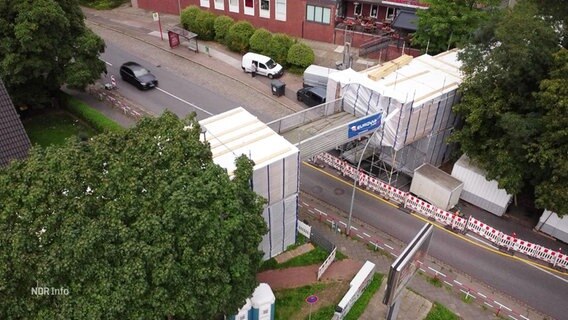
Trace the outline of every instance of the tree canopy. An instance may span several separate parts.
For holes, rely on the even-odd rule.
[[[499,2],[492,0],[423,0],[429,5],[428,10],[417,10],[418,22],[418,27],[412,38],[412,44],[422,49],[427,50],[429,54],[436,54],[469,42],[474,33],[479,26],[481,22],[489,18],[491,11],[487,9]],[[485,11],[480,9],[485,7]]]
[[[98,59],[99,55],[104,49],[104,41],[85,26],[82,12],[76,0],[37,0],[33,1],[11,0],[0,0],[0,74],[15,105],[25,104],[31,106],[48,103],[63,83],[76,88],[82,88],[95,81],[106,68],[104,62]]]
[[[459,142],[462,150],[477,164],[488,172],[487,179],[497,179],[501,188],[505,188],[510,194],[517,194],[527,186],[537,188],[537,204],[542,208],[553,204],[543,191],[550,183],[564,191],[567,183],[556,179],[560,176],[551,172],[555,165],[559,165],[558,169],[566,166],[566,154],[553,160],[559,163],[553,164],[545,159],[550,154],[561,154],[565,148],[566,140],[553,132],[556,128],[551,124],[545,124],[546,114],[567,117],[565,108],[550,110],[551,106],[545,108],[536,98],[540,89],[554,90],[555,97],[540,95],[540,101],[562,102],[561,92],[549,87],[550,82],[540,83],[548,77],[554,62],[553,55],[560,50],[561,36],[550,20],[544,19],[533,1],[521,1],[512,9],[504,10],[497,21],[491,21],[489,27],[485,26],[484,35],[465,47],[460,56],[465,77],[460,89],[463,94],[461,102],[453,109],[464,118],[463,127],[457,129],[452,137],[453,141]],[[549,142],[547,152],[538,151],[538,155],[534,155],[535,145],[544,140]],[[555,83],[563,80],[557,77],[553,77],[549,80]],[[534,166],[535,161],[542,165]]]
[[[257,285],[255,277],[263,255],[258,248],[267,228],[262,215],[264,200],[250,189],[253,162],[243,155],[236,160],[237,167],[231,179],[224,169],[213,163],[209,145],[200,141],[201,130],[194,114],[183,120],[168,112],[157,119],[143,119],[136,127],[125,132],[100,134],[87,142],[70,141],[62,148],[34,148],[26,161],[14,162],[0,173],[0,189],[0,319],[157,319],[169,316],[178,319],[211,319],[220,314],[235,314]],[[68,294],[38,296],[31,293],[34,287],[63,288],[68,290]]]

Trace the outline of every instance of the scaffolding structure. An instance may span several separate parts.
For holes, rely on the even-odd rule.
[[[399,181],[400,173],[411,177],[416,168],[424,163],[429,163],[438,167],[448,160],[453,147],[447,143],[447,139],[459,121],[452,111],[452,106],[459,102],[458,86],[461,81],[460,65],[457,59],[457,51],[452,50],[433,57],[426,54],[412,60],[405,57],[381,68],[374,67],[362,72],[347,70],[331,75],[328,85],[328,94],[340,94],[344,99],[345,109],[360,117],[382,111],[384,122],[380,129],[370,135],[371,146],[364,156],[360,154],[364,141],[353,142],[348,145],[339,147],[340,156],[353,163],[358,162],[358,156],[364,158],[362,167],[390,184],[400,187],[409,183],[408,177]]]

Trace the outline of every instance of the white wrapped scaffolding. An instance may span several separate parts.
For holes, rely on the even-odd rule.
[[[235,169],[234,160],[243,153],[255,162],[252,181],[252,187],[255,192],[269,201],[263,212],[263,216],[268,226],[269,231],[263,238],[260,247],[264,254],[264,259],[268,259],[284,251],[287,247],[295,242],[297,217],[299,161],[299,150],[294,146],[244,109],[240,107],[200,121],[200,125],[205,129],[202,139],[206,139],[210,143],[214,162],[227,169],[228,173],[232,176]]]
[[[396,153],[413,144],[413,149],[419,150],[420,158],[437,166],[447,157],[446,138],[458,120],[451,110],[452,106],[459,101],[457,90],[462,78],[456,49],[433,57],[427,54],[416,58],[390,71],[381,73],[381,78],[375,81],[376,69],[372,68],[359,73],[349,69],[329,75],[328,85],[328,100],[342,95],[344,99],[344,109],[360,117],[383,111],[383,125],[379,132],[373,136],[373,144],[378,147],[390,148],[392,152],[380,152],[385,158],[397,159]],[[407,167],[405,171],[411,174],[417,165],[403,165],[400,169]],[[403,163],[412,162],[413,158],[406,158],[399,161]],[[406,151],[408,157],[413,151]]]

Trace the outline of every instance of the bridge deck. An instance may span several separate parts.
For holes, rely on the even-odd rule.
[[[355,116],[346,112],[340,112],[320,119],[303,126],[296,128],[282,134],[282,136],[292,144],[296,144],[303,140],[313,137],[328,130],[336,128],[342,125],[345,125],[357,118]],[[347,126],[344,130],[347,131]]]

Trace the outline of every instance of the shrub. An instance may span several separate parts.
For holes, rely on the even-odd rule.
[[[315,56],[313,50],[307,45],[303,43],[296,43],[291,46],[288,52],[287,58],[287,62],[292,65],[297,66],[302,68],[306,68],[314,62]]]
[[[257,29],[251,37],[249,43],[251,51],[263,54],[269,54],[268,50],[270,41],[272,37],[272,33],[267,30],[263,28],[259,28],[261,29]]]
[[[84,121],[86,122],[96,130],[100,132],[108,131],[115,132],[119,132],[125,130],[119,124],[108,118],[97,110],[92,108],[81,101],[69,95],[64,94],[65,99],[65,103],[67,110]]]
[[[232,25],[227,35],[227,45],[229,49],[240,53],[244,53],[248,50],[249,46],[249,41],[255,30],[252,24],[247,21],[239,21]]]
[[[269,54],[274,60],[282,65],[286,65],[287,58],[288,54],[288,51],[295,41],[289,36],[281,33],[276,33],[271,39],[269,43]]]
[[[231,26],[234,24],[234,20],[231,17],[223,15],[222,16],[218,16],[215,20],[214,24],[215,36],[215,40],[221,43],[226,43],[226,36]]]
[[[199,39],[207,41],[212,40],[215,38],[214,24],[216,17],[213,13],[206,11],[202,11],[198,13],[198,14],[195,20],[195,33],[198,34]]]
[[[191,5],[186,8],[181,12],[180,19],[182,24],[184,28],[193,32],[194,32],[196,25],[196,19],[198,15],[202,11],[199,7],[195,5]]]

